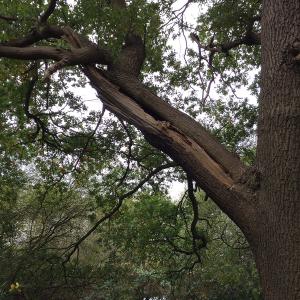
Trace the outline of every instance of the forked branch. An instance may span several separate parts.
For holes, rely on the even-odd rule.
[[[199,37],[196,33],[191,33],[190,36],[193,42],[197,43],[199,49],[202,49],[210,52],[210,56],[212,56],[216,53],[223,53],[227,54],[230,50],[238,47],[242,45],[252,46],[253,45],[260,45],[261,43],[260,34],[261,33],[254,30],[254,26],[255,22],[260,21],[260,16],[254,16],[248,22],[246,31],[243,36],[234,40],[222,43],[215,43],[214,40],[214,35],[212,38],[209,44],[202,44]],[[212,58],[209,59],[212,60]]]
[[[0,57],[34,60],[39,58],[52,59],[59,62],[51,67],[49,73],[67,65],[83,65],[82,69],[99,95],[108,110],[137,127],[151,144],[164,152],[184,168],[187,173],[191,174],[199,186],[237,223],[241,226],[246,233],[255,210],[253,193],[249,188],[238,181],[247,168],[243,164],[240,160],[231,153],[210,134],[206,129],[193,119],[184,113],[174,108],[164,100],[154,94],[130,73],[122,72],[123,69],[114,68],[113,70],[104,71],[92,65],[96,63],[110,65],[112,61],[109,51],[94,46],[87,39],[83,39],[69,28],[65,26],[59,34],[72,46],[70,50],[47,47],[12,47],[5,45],[0,45]],[[135,47],[135,34],[128,42],[123,53],[126,57],[126,51],[137,50],[130,47]],[[130,56],[134,65],[137,58],[141,60],[143,52],[140,56],[134,55]],[[34,37],[37,41],[40,37]],[[25,44],[29,42],[27,37]],[[137,42],[138,47],[142,46]]]

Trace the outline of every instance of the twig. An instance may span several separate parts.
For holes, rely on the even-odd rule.
[[[71,257],[76,251],[83,241],[87,239],[99,226],[101,224],[112,217],[120,208],[122,206],[123,202],[126,198],[130,197],[137,191],[147,182],[154,176],[161,171],[165,169],[177,166],[177,164],[173,162],[171,162],[164,165],[162,165],[158,167],[151,172],[133,188],[133,189],[126,193],[118,197],[118,201],[114,208],[110,211],[107,213],[100,219],[78,240],[74,243],[68,247],[68,249],[72,249],[66,256],[65,260],[63,261],[63,265],[70,261]]]
[[[92,133],[88,138],[84,146],[75,163],[72,169],[72,171],[76,171],[78,165],[83,156],[86,151],[87,147],[88,147],[91,140],[93,138],[97,131],[99,127],[102,122],[103,117],[106,110],[104,105],[98,121]]]
[[[132,152],[133,140],[127,127],[123,121],[124,120],[119,119],[123,127],[126,132],[129,139],[128,149],[127,158],[127,165],[126,169],[124,173],[120,179],[118,184],[117,185],[116,189],[122,185],[128,174],[130,169],[130,164],[132,156]]]

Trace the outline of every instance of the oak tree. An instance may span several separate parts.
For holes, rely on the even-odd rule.
[[[118,210],[125,198],[131,195],[153,175],[164,169],[179,165],[186,173],[191,187],[193,181],[238,225],[249,242],[255,258],[265,299],[300,299],[300,209],[299,204],[300,152],[300,63],[300,44],[299,40],[300,8],[298,0],[278,1],[264,0],[262,4],[258,1],[188,1],[179,10],[172,10],[173,1],[76,1],[72,4],[67,1],[50,0],[47,4],[42,1],[23,1],[20,6],[12,1],[2,2],[0,6],[1,36],[0,48],[2,88],[7,92],[11,90],[18,91],[23,101],[1,97],[6,112],[1,115],[4,135],[23,131],[24,136],[17,137],[27,144],[24,150],[30,150],[30,145],[38,140],[67,154],[76,150],[76,144],[81,137],[85,152],[93,151],[89,136],[80,136],[73,126],[80,128],[80,124],[67,117],[60,121],[54,118],[58,111],[49,111],[49,107],[67,104],[74,110],[80,105],[78,99],[68,99],[68,94],[61,95],[62,81],[74,84],[81,83],[84,75],[95,90],[105,109],[117,117],[127,130],[127,123],[136,127],[150,144],[169,156],[173,161],[159,167],[137,186],[127,193],[120,196],[114,209],[95,224],[94,228]],[[202,99],[197,105],[205,107],[210,98],[211,88],[218,76],[220,92],[228,93],[231,83],[243,85],[247,83],[243,73],[248,68],[242,64],[261,68],[257,132],[257,152],[253,165],[244,162],[227,146],[222,143],[200,122],[182,110],[197,97]],[[189,53],[198,63],[180,68],[166,41],[169,34],[174,34],[175,23],[186,39],[192,39],[198,50]],[[199,76],[199,85],[204,94],[188,98],[187,103],[170,101],[167,94],[180,85],[183,89],[191,83],[189,76]],[[190,27],[184,22],[183,13],[192,2],[207,5],[198,22],[200,26],[193,29],[189,37],[185,36]],[[170,85],[158,88],[163,82],[154,83],[157,72],[159,81],[163,79]],[[195,238],[206,244],[195,228],[191,228]],[[93,228],[74,245],[74,250],[92,232]],[[72,171],[80,165],[83,156],[81,151]],[[197,115],[196,109],[189,112],[192,116]],[[53,129],[54,125],[60,128],[59,132]],[[105,145],[108,152],[112,145]],[[68,260],[75,250],[69,253]],[[151,85],[151,73],[154,79]],[[62,175],[66,170],[60,169]],[[98,114],[99,121],[103,116]],[[124,181],[123,175],[119,183]]]

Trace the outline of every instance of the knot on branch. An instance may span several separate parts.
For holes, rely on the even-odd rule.
[[[289,53],[292,55],[292,59],[294,63],[300,64],[300,40],[296,40],[290,47],[289,49]]]

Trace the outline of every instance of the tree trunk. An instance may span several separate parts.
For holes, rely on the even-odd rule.
[[[264,295],[266,300],[287,300],[300,299],[300,189],[299,184],[300,176],[300,66],[295,65],[289,49],[294,42],[300,39],[300,4],[299,0],[284,1],[280,0],[265,0],[263,9],[262,32],[262,89],[259,108],[258,141],[257,155],[258,159],[258,167],[261,174],[261,186],[258,197],[258,209],[261,229],[257,239],[257,244],[253,246]]]

